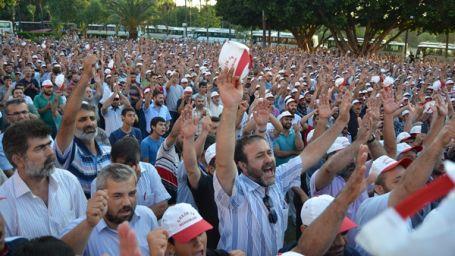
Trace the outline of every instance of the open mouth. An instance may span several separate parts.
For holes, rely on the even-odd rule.
[[[203,256],[204,254],[204,250],[201,250],[196,252],[192,255],[195,256]]]

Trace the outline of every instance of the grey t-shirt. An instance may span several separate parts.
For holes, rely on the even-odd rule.
[[[175,85],[171,85],[167,91],[166,105],[167,105],[169,111],[177,112],[177,102],[181,97],[183,93],[184,88],[180,85],[179,84]]]

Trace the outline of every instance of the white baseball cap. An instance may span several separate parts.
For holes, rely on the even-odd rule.
[[[161,227],[167,231],[170,237],[171,237],[176,241],[180,243],[186,243],[190,241],[202,233],[212,229],[213,227],[212,225],[203,219],[196,209],[193,208],[190,204],[184,203],[179,203],[168,208],[163,215],[161,221]]]
[[[314,134],[315,129],[313,129],[309,132],[308,132],[307,136],[306,140],[307,138],[307,143],[309,140],[310,142]]]
[[[292,98],[290,98],[285,101],[285,105],[287,105],[292,102],[294,102],[296,101]]]
[[[450,84],[454,84],[454,81],[450,79],[448,79],[445,84],[448,85]]]
[[[219,96],[219,93],[216,91],[215,91],[211,93],[211,98],[217,96]]]
[[[379,83],[380,79],[380,76],[372,76],[370,82],[375,83]]]
[[[45,87],[52,87],[53,85],[52,81],[50,80],[45,80],[42,82],[42,86]]]
[[[397,143],[400,143],[407,139],[411,138],[412,137],[409,133],[405,132],[401,132],[399,135],[398,133],[397,140],[396,139]]]
[[[332,196],[324,194],[325,195],[321,195],[308,199],[303,205],[300,214],[302,224],[308,226],[323,213],[326,208],[332,203],[334,199]],[[349,217],[345,217],[342,222],[339,230],[339,234],[345,232],[353,228],[357,227],[357,224],[353,222]]]
[[[411,128],[410,133],[412,135],[416,134],[420,134],[422,129],[422,126],[421,125],[418,125],[414,126]]]
[[[410,113],[410,111],[409,110],[405,110],[403,111],[402,111],[401,115],[403,116]]]
[[[288,111],[286,111],[282,112],[279,116],[278,114],[278,118],[277,116],[278,120],[280,120],[284,117],[289,117],[287,116],[291,117],[295,116],[294,115]]]
[[[152,90],[150,88],[146,88],[144,91],[144,94],[148,93]]]
[[[295,88],[294,87],[291,91],[291,95],[293,93],[295,93],[299,91]]]
[[[274,98],[274,95],[273,94],[269,92],[269,94],[268,92],[265,96],[265,98]]]
[[[338,87],[342,87],[346,85],[346,82],[344,78],[340,77],[341,78],[337,78],[335,81],[335,86]]]
[[[337,137],[334,142],[327,151],[327,154],[329,154],[343,149],[349,146],[350,144],[348,138],[344,137]]]
[[[212,160],[216,155],[216,143],[215,143],[211,145],[206,149],[205,156],[205,160],[208,166]]]
[[[383,83],[383,87],[387,87],[393,85],[395,81],[392,77],[388,76],[384,79]]]
[[[361,103],[358,99],[354,99],[352,102],[352,105],[359,103]]]
[[[186,78],[182,78],[181,81],[181,83],[188,83],[188,79]]]
[[[189,86],[187,86],[184,90],[183,92],[186,93],[193,93],[193,89]]]
[[[408,158],[404,158],[399,161],[397,161],[393,159],[386,155],[384,155],[374,160],[370,169],[370,174],[374,174],[377,178],[380,174],[393,170],[396,167],[400,165],[404,167],[405,168],[411,164],[412,160]]]
[[[111,74],[111,69],[107,68],[104,70],[104,74],[109,75],[107,74]]]

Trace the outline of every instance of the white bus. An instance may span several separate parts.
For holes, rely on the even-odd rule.
[[[383,45],[383,46],[379,51],[379,53],[385,54],[398,55],[403,55],[404,53],[405,43],[403,42],[392,41],[387,44],[388,45]],[[333,37],[330,37],[324,45],[325,46],[329,49],[336,48],[337,46],[335,41]],[[363,38],[357,38],[359,45],[363,45],[364,40]],[[384,39],[383,44],[386,42]],[[346,41],[347,43],[347,39],[343,39]]]
[[[4,20],[0,20],[0,34],[2,34],[2,35],[6,33],[13,34],[13,23],[10,21]]]
[[[112,24],[106,24],[108,25],[100,24],[89,24],[88,27],[87,31],[87,35],[94,36],[99,36],[104,37],[111,36],[128,37],[129,34],[124,27],[120,25],[117,27],[116,25]]]
[[[292,33],[288,32],[275,31],[271,31],[270,35],[271,41],[271,45],[274,46],[280,45],[284,46],[293,47],[297,47],[297,42],[294,37]],[[252,33],[251,37],[253,43],[261,43],[263,40],[263,30],[254,30],[256,31],[252,31]],[[313,44],[314,46],[318,45],[318,37],[319,36],[315,35],[312,38]],[[268,30],[267,32],[266,30],[266,42],[268,42],[269,34]]]
[[[433,42],[422,42],[418,44],[417,48],[416,57],[422,59],[427,58],[431,58],[444,59],[446,55],[446,45],[445,43]],[[455,44],[449,44],[448,47],[447,57],[451,60],[455,59]]]
[[[203,41],[211,43],[216,42],[223,42],[229,40],[233,40],[238,41],[236,38],[236,32],[234,29],[216,28],[195,28],[191,30],[192,35],[192,39],[199,41]]]

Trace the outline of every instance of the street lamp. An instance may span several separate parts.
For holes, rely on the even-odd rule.
[[[406,60],[408,44],[408,35],[409,29],[407,29],[405,35],[405,39],[404,54],[404,59]],[[415,16],[410,16],[410,20],[412,21],[414,17]]]

